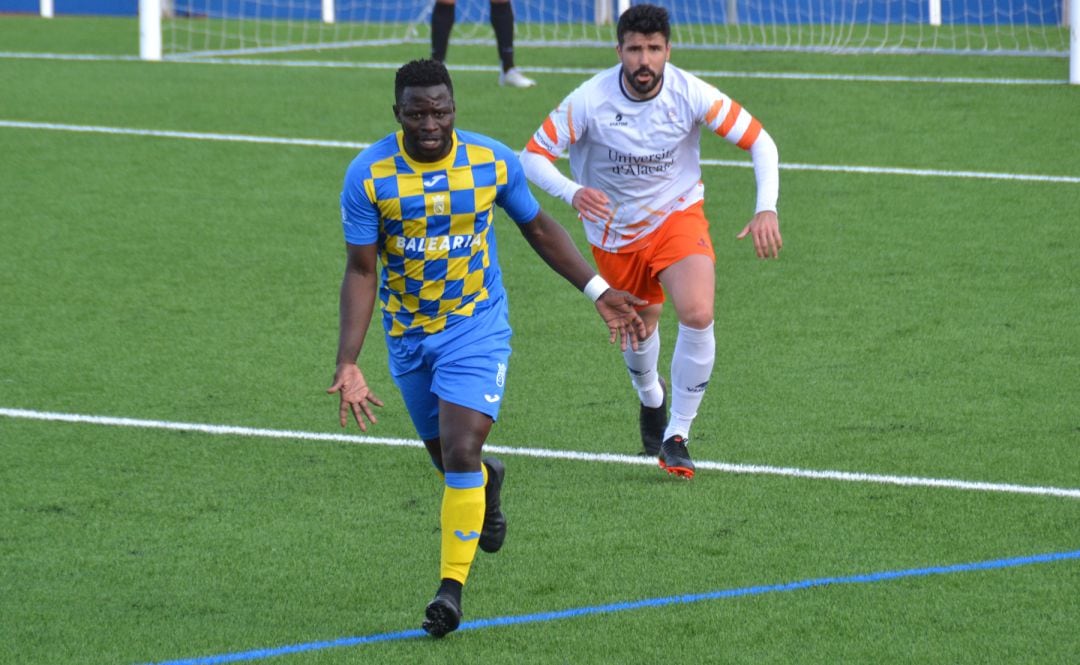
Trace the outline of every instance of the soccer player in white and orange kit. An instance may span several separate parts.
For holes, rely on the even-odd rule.
[[[640,421],[644,455],[658,455],[660,466],[671,473],[691,479],[695,470],[687,448],[690,428],[710,379],[715,357],[714,319],[715,257],[704,212],[704,187],[701,180],[699,136],[703,127],[750,153],[757,185],[756,213],[736,238],[752,237],[758,258],[776,258],[782,245],[776,209],[779,185],[777,146],[756,118],[717,88],[670,64],[670,25],[666,9],[652,5],[635,5],[622,14],[617,27],[619,64],[592,77],[563,100],[531,138],[520,157],[528,178],[542,189],[572,205],[579,213],[600,274],[615,288],[625,290],[650,303],[639,310],[647,329],[647,339],[623,353],[631,379],[641,402]],[[671,298],[680,324],[671,362],[671,399],[670,420],[665,405],[667,388],[657,369],[660,344],[657,326],[666,292]],[[564,176],[553,163],[568,150],[572,180]]]

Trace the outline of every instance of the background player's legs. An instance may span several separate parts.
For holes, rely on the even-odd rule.
[[[502,71],[499,78],[499,85],[517,88],[527,88],[536,85],[535,81],[527,77],[514,66],[514,14],[510,0],[490,0],[490,21],[494,30],[498,52]]]
[[[455,0],[437,0],[433,9],[431,23],[431,37],[432,51],[431,58],[441,62],[445,61],[448,49],[449,40],[456,14]]]
[[[673,352],[671,370],[671,411],[669,423],[664,435],[665,440],[676,435],[689,439],[689,430],[710,379],[715,359],[715,341],[713,331],[715,284],[714,262],[706,255],[691,255],[671,265],[660,273],[659,278],[672,300],[679,322],[679,332]]]
[[[494,30],[499,57],[504,73],[514,67],[514,48],[513,44],[514,28],[514,17],[512,7],[509,0],[490,0],[490,21]]]

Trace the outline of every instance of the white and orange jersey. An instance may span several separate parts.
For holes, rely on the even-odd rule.
[[[671,212],[687,208],[703,199],[700,164],[700,131],[703,126],[741,148],[749,151],[760,137],[772,145],[759,122],[724,92],[667,62],[660,92],[650,100],[636,100],[625,91],[621,65],[616,65],[592,77],[567,96],[545,120],[524,149],[553,162],[568,149],[572,178],[577,184],[601,190],[611,199],[612,217],[605,222],[584,222],[589,243],[606,251],[616,251],[656,229]]]

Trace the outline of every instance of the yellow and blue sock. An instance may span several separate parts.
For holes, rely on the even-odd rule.
[[[476,552],[479,537],[482,529],[486,505],[484,489],[487,475],[486,469],[482,464],[482,470],[474,472],[446,472],[444,493],[441,510],[441,547],[440,578],[452,579],[464,584]]]

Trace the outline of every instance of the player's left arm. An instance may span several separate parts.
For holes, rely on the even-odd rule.
[[[740,239],[750,235],[753,239],[756,254],[760,258],[776,258],[782,247],[782,240],[777,213],[777,205],[779,190],[779,162],[777,146],[771,137],[758,120],[737,102],[710,86],[701,91],[704,103],[702,108],[707,109],[702,122],[714,133],[740,148],[749,151],[752,160],[757,189],[755,213],[751,220],[736,237]]]
[[[755,214],[750,221],[735,238],[742,239],[748,235],[752,237],[756,254],[760,259],[777,258],[783,244],[776,209],[779,179],[778,168],[778,152],[772,137],[762,128],[756,139],[749,149],[751,155],[757,187],[757,202]]]
[[[609,330],[609,341],[613,343],[618,339],[622,350],[629,346],[636,350],[638,342],[647,336],[645,325],[635,308],[644,306],[648,303],[627,292],[611,288],[588,264],[565,229],[547,213],[541,209],[530,222],[518,224],[519,229],[535,252],[557,273],[591,298]]]
[[[618,339],[623,350],[629,345],[636,350],[638,342],[646,337],[646,327],[634,307],[644,307],[647,303],[624,291],[612,289],[588,264],[563,226],[542,209],[531,192],[521,163],[505,146],[497,145],[497,149],[505,160],[507,178],[505,186],[500,189],[495,201],[513,219],[531,247],[552,269],[590,297],[609,329],[611,343]]]

